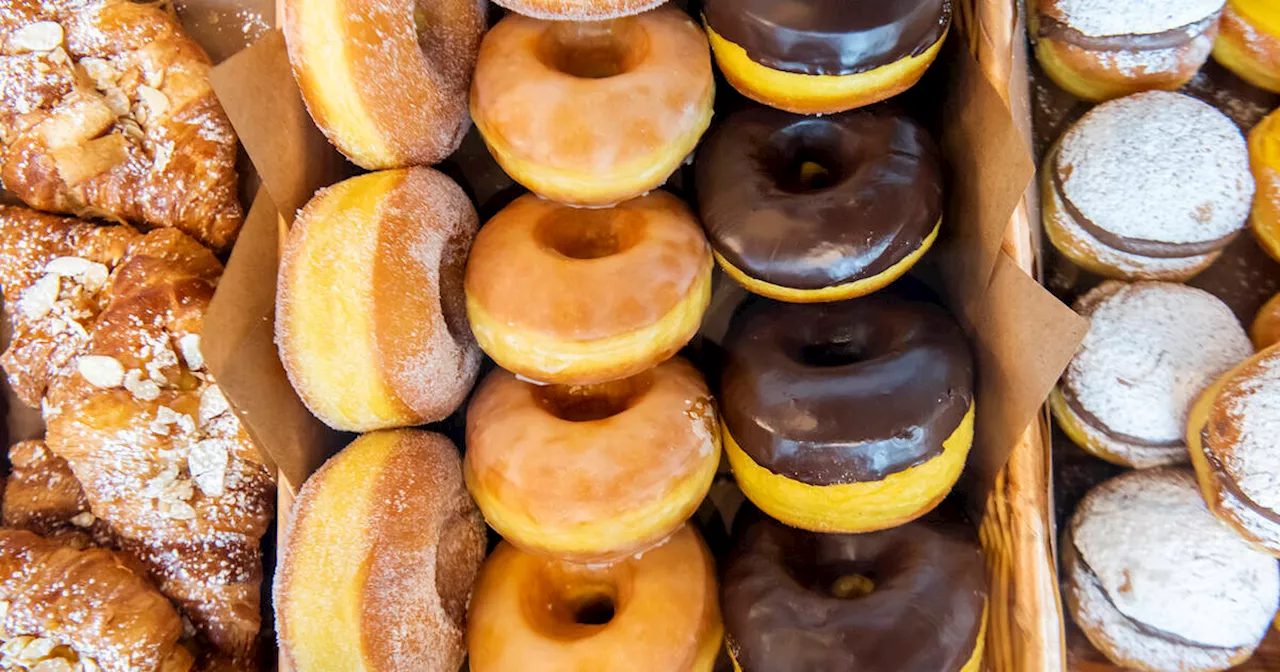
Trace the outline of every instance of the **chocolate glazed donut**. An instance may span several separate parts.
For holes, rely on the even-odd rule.
[[[981,661],[986,592],[982,554],[966,531],[917,523],[875,533],[855,535],[822,535],[796,530],[766,518],[748,526],[727,561],[721,592],[727,646],[741,672],[809,672],[817,670],[851,670],[907,672],[952,672],[976,670]]]
[[[941,219],[943,205],[940,164],[934,143],[924,129],[906,117],[859,111],[819,118],[800,116],[755,106],[731,115],[699,152],[696,174],[701,214],[715,253],[727,271],[754,292],[782,300],[807,302],[837,300],[872,292],[902,275],[932,243]]]

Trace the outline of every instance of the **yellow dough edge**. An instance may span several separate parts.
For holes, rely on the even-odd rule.
[[[702,136],[711,124],[716,89],[712,83],[705,98],[698,103],[698,116],[693,125],[674,142],[648,159],[625,166],[619,166],[609,173],[558,170],[527,160],[513,152],[506,140],[489,125],[483,114],[479,114],[473,101],[471,108],[473,120],[492,156],[511,178],[543,198],[564,204],[593,207],[611,206],[646,193],[662,185],[695,149]]]
[[[478,486],[469,467],[464,471],[468,488],[490,525],[512,544],[532,552],[559,557],[576,562],[599,562],[616,560],[643,550],[660,542],[674,532],[694,514],[711,486],[719,464],[718,437],[713,436],[714,449],[708,452],[699,469],[685,478],[664,497],[645,506],[634,508],[619,516],[590,522],[569,530],[559,528],[552,530],[540,525],[524,512],[508,507],[488,490]]]
[[[744,48],[724,38],[707,26],[708,37],[720,68],[731,85],[744,95],[764,104],[798,114],[822,114],[835,113],[880,102],[908,89],[916,83],[936,58],[950,28],[931,46],[921,54],[910,56],[866,72],[847,75],[811,75],[781,71],[759,64],[751,59]]]
[[[931,510],[952,488],[962,472],[973,441],[975,405],[971,404],[960,424],[944,442],[942,453],[919,465],[888,476],[880,481],[819,486],[806,484],[774,473],[756,463],[736,442],[726,427],[722,427],[722,439],[727,456],[741,490],[762,511],[781,522],[810,531],[829,533],[860,533],[885,529],[906,523]]]
[[[321,482],[312,484],[310,506],[296,518],[288,547],[307,551],[289,553],[282,571],[285,581],[276,594],[277,609],[287,628],[287,642],[303,642],[305,646],[284,646],[286,657],[299,670],[364,670],[367,666],[358,646],[352,644],[351,637],[365,631],[361,621],[369,545],[367,523],[377,502],[371,501],[388,454],[396,448],[398,436],[396,432],[381,432],[363,436],[341,453],[323,473]]]
[[[921,245],[907,256],[887,269],[874,276],[850,282],[819,289],[793,289],[752,278],[717,252],[714,257],[723,271],[751,293],[786,302],[797,303],[815,303],[839,301],[867,295],[884,288],[901,277],[923,257],[937,239],[941,225],[941,220],[923,241]]]
[[[689,341],[700,327],[703,315],[710,302],[712,262],[708,254],[706,263],[689,292],[659,321],[636,331],[591,341],[573,341],[520,330],[494,318],[468,293],[466,299],[468,314],[474,334],[481,348],[504,369],[538,382],[561,384],[589,384],[617,379],[641,372],[673,355]]]
[[[1250,132],[1248,140],[1251,171],[1257,183],[1257,191],[1250,218],[1251,227],[1261,247],[1274,259],[1280,260],[1280,112],[1272,112]]]
[[[1244,45],[1221,32],[1214,44],[1212,52],[1213,58],[1243,79],[1257,87],[1280,94],[1280,72],[1266,69],[1254,59]],[[1254,29],[1271,36],[1280,37],[1280,6],[1272,0],[1229,0],[1229,10],[1234,12]]]
[[[286,247],[286,277],[282,278],[281,299],[289,304],[279,312],[284,329],[280,342],[281,358],[290,374],[290,380],[312,412],[331,427],[352,432],[419,424],[422,419],[400,400],[379,367],[375,341],[373,289],[370,282],[376,252],[380,211],[386,196],[400,184],[405,171],[382,171],[338,183],[312,201],[306,217],[304,239],[299,247]]]

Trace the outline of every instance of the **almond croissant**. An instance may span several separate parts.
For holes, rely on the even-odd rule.
[[[65,461],[48,450],[43,441],[22,441],[11,447],[9,453],[11,469],[4,490],[2,511],[4,527],[30,531],[76,548],[95,546],[111,548],[116,545],[108,526],[90,512],[90,507],[79,482]],[[146,569],[135,563],[144,576]]]
[[[0,529],[0,641],[0,665],[9,668],[63,672],[104,670],[108,672],[184,672],[192,667],[192,655],[178,643],[183,631],[182,622],[172,605],[118,555],[105,549],[80,550],[26,531]]]
[[[31,206],[48,211],[105,218],[145,227],[174,227],[219,250],[230,247],[243,221],[237,192],[236,137],[208,82],[209,58],[158,3],[139,3],[128,0],[7,0],[0,12],[0,174],[5,187]]]

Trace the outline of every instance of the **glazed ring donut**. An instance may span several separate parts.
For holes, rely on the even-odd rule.
[[[494,158],[514,180],[547,199],[577,205],[594,206],[615,204],[661,186],[694,149],[711,120],[715,88],[709,48],[701,29],[679,10],[664,8],[633,17],[594,23],[548,22],[510,14],[490,31],[482,45],[472,87],[471,113]]]
[[[1205,291],[1173,283],[1144,282],[1129,284],[1109,280],[1080,298],[1073,308],[1090,319],[1090,329],[1048,400],[1059,426],[1077,445],[1098,457],[1120,465],[1141,468],[1187,462],[1185,438],[1187,415],[1198,394],[1210,383],[1253,352],[1250,341],[1236,317],[1222,301]]]
[[[468,409],[465,471],[468,487],[490,524],[507,540],[527,550],[581,562],[607,562],[645,550],[665,539],[694,513],[709,489],[721,456],[714,403],[699,371],[678,356],[631,378],[590,386],[540,386],[520,380],[504,370],[494,371],[478,389]]]
[[[1275,344],[1280,342],[1280,294],[1276,294],[1259,310],[1249,330],[1250,337],[1256,350],[1263,350]]]
[[[1253,233],[1263,250],[1276,260],[1280,260],[1280,109],[1265,117],[1248,135],[1248,145],[1251,170],[1257,185],[1256,197],[1253,202],[1250,222]]]
[[[283,29],[295,79],[312,118],[331,142],[351,161],[368,170],[436,164],[456,150],[470,126],[467,105],[468,88],[487,21],[485,0],[396,0],[372,2],[361,0],[285,0]]]
[[[577,385],[605,382],[637,374],[672,356],[695,335],[710,299],[712,257],[697,219],[679,199],[665,192],[658,191],[607,209],[576,209],[527,195],[516,200],[487,223],[476,238],[466,270],[466,301],[472,327],[480,346],[502,367],[528,379],[549,383]]]
[[[1040,176],[1044,228],[1049,241],[1069,260],[1091,272],[1120,279],[1185,281],[1209,266],[1248,223],[1256,184],[1250,172],[1248,148],[1237,125],[1211,105],[1181,94],[1153,91],[1105,103],[1093,109],[1064,134],[1046,157]]]
[[[764,108],[738,111],[720,126],[698,153],[697,180],[701,216],[720,267],[750,291],[783,301],[813,302],[841,300],[874,292],[902,276],[932,246],[940,227],[943,205],[940,163],[933,143],[924,129],[905,117],[855,112],[820,118],[803,117]]]
[[[1165,0],[1157,4],[1139,0],[1097,3],[1090,0],[1035,0],[1030,18],[1030,32],[1035,38],[1037,59],[1050,78],[1065,90],[1085,100],[1101,101],[1153,89],[1176,90],[1189,81],[1208,59],[1218,32],[1219,18],[1225,0]]]
[[[739,672],[794,672],[841,669],[874,672],[924,671],[977,672],[982,665],[987,594],[983,556],[971,532],[932,527],[919,521],[885,531],[856,535],[815,534],[791,528],[759,515],[743,532],[725,564],[722,592],[727,647]]]
[[[1237,75],[1253,85],[1280,94],[1280,7],[1270,0],[1228,0],[1222,14],[1219,33],[1213,48],[1213,55],[1215,59]]]
[[[1206,672],[1230,669],[1250,658],[1266,634],[1280,604],[1280,570],[1275,559],[1253,548],[1209,512],[1197,491],[1194,476],[1185,469],[1159,468],[1126,472],[1093,488],[1077,506],[1061,542],[1064,578],[1063,597],[1075,623],[1108,659],[1126,669],[1153,672]]]
[[[618,18],[636,14],[658,7],[668,0],[493,0],[499,5],[519,14],[537,19],[565,21],[595,21]]]
[[[420,430],[396,430],[368,433],[354,441],[307,480],[296,500],[291,528],[274,583],[274,603],[280,651],[293,670],[308,672],[334,669],[374,672],[401,670],[455,672],[465,658],[464,623],[472,586],[484,558],[487,532],[479,512],[466,493],[457,448],[444,436]]]
[[[868,105],[897,95],[915,84],[937,57],[950,25],[952,3],[948,0],[878,0],[874,2],[850,2],[846,0],[805,0],[802,12],[792,0],[705,0],[703,10],[710,42],[725,78],[743,95],[770,106],[800,114],[830,114]]]
[[[837,303],[805,305],[775,303],[762,299],[746,304],[736,316],[724,344],[725,357],[720,396],[726,454],[743,493],[767,514],[789,525],[818,532],[867,532],[899,525],[928,512],[942,500],[960,476],[973,440],[973,359],[959,326],[939,306],[885,293]]]
[[[322,190],[301,210],[290,231],[281,260],[275,327],[281,360],[296,391],[311,411],[332,428],[354,431],[417,425],[444,419],[458,407],[473,386],[481,355],[467,325],[462,287],[466,257],[477,226],[477,214],[461,188],[442,173],[423,167],[367,174]]]
[[[711,672],[721,647],[723,633],[713,559],[700,537],[691,527],[685,526],[666,543],[641,554],[610,565],[580,565],[524,552],[503,541],[483,566],[470,606],[467,636],[471,672],[557,672],[563,670],[608,670],[612,672]]]
[[[1280,426],[1280,347],[1271,347],[1236,366],[1204,391],[1190,413],[1187,432],[1187,444],[1203,495],[1211,510],[1245,538],[1273,555],[1280,555],[1280,492],[1274,476],[1280,472],[1280,452],[1275,451],[1276,427]]]

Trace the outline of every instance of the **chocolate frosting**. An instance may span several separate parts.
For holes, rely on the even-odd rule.
[[[1273,524],[1280,525],[1280,514],[1258,503],[1247,494],[1243,490],[1232,476],[1227,472],[1223,463],[1216,453],[1209,449],[1211,438],[1208,425],[1201,429],[1201,451],[1210,468],[1223,488],[1239,502],[1250,509],[1254,513]]]
[[[776,70],[812,75],[848,75],[864,72],[922,53],[941,39],[950,21],[952,0],[704,0],[704,21],[719,35],[743,48],[752,61]]]
[[[728,645],[743,672],[811,672],[819,670],[891,670],[903,672],[957,672],[971,659],[981,630],[986,594],[982,554],[967,532],[915,522],[886,531],[864,534],[819,534],[788,528],[773,520],[762,519],[747,528],[727,561],[722,587],[722,607]],[[855,573],[873,580],[875,589],[866,596],[841,599],[830,594],[835,580]]]
[[[1141,34],[1127,34],[1107,36],[1093,36],[1087,35],[1054,18],[1042,14],[1037,17],[1038,23],[1037,37],[1056,40],[1088,50],[1099,51],[1143,51],[1176,48],[1184,46],[1217,25],[1218,13],[1192,24],[1159,33]]]
[[[734,266],[756,279],[793,289],[819,289],[877,275],[915,251],[940,222],[943,204],[940,163],[934,143],[924,129],[909,119],[880,112],[856,111],[818,118],[795,115],[763,107],[751,107],[731,115],[698,152],[696,174],[700,213],[714,249]],[[806,164],[821,166],[826,174],[807,180],[802,175]]]
[[[1052,163],[1054,167],[1052,174],[1053,186],[1067,213],[1077,225],[1090,235],[1107,246],[1119,251],[1151,258],[1166,259],[1176,259],[1204,255],[1220,250],[1230,244],[1237,236],[1239,232],[1234,232],[1224,237],[1212,240],[1186,243],[1176,243],[1130,238],[1118,235],[1099,226],[1089,218],[1066,196],[1063,181],[1063,171],[1058,165],[1058,155],[1056,151]]]
[[[944,440],[956,430],[973,401],[973,365],[967,342],[955,321],[940,306],[899,296],[899,292],[888,290],[862,298],[827,304],[785,304],[762,299],[750,300],[734,318],[724,346],[725,360],[721,383],[722,418],[730,435],[754,462],[774,473],[814,486],[877,481],[941,455]]]

